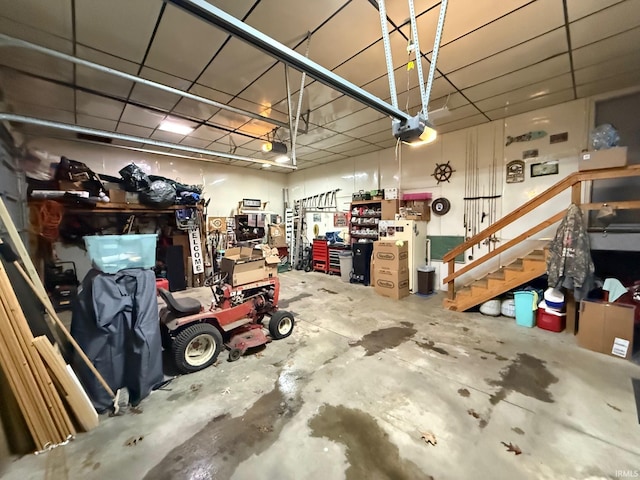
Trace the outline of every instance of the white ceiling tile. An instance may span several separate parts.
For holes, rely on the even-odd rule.
[[[478,108],[483,111],[489,111],[530,100],[557,92],[572,88],[572,75],[568,73],[541,82],[525,86],[475,103]]]
[[[502,108],[486,112],[485,113],[493,120],[526,112],[572,100],[574,97],[573,88],[566,90],[535,98],[531,100],[512,105]]]
[[[321,127],[312,129],[305,134],[298,136],[297,140],[297,144],[314,147],[316,142],[322,141],[335,135],[335,132]]]
[[[441,126],[445,126],[450,123],[455,122],[461,119],[476,115],[476,114],[480,113],[477,108],[470,104],[468,104],[461,107],[454,109],[450,110],[448,115],[440,120],[437,124],[437,129],[441,128]]]
[[[327,150],[343,143],[350,142],[354,140],[350,137],[339,133],[334,133],[334,134],[322,140],[315,141],[310,145],[315,148]]]
[[[151,136],[151,138],[161,141],[173,143],[180,143],[181,140],[185,138],[185,135],[173,133],[174,132],[169,132],[156,129]]]
[[[569,21],[571,22],[620,2],[622,0],[567,0],[567,6]]]
[[[503,92],[526,86],[527,85],[541,81],[547,78],[557,76],[570,71],[569,55],[565,54],[550,59],[524,68],[482,83],[466,89],[462,92],[472,101],[477,101],[497,95]]]
[[[366,1],[352,1],[337,15],[320,28],[312,37],[309,58],[326,68],[332,69],[381,38],[381,30],[378,11]]]
[[[394,138],[392,137],[387,140],[377,142],[377,145],[382,148],[390,148],[395,146],[397,142],[398,141]]]
[[[640,2],[636,1],[625,1],[608,8],[570,24],[570,30],[572,46],[575,49],[593,42],[635,27],[640,26]]]
[[[384,142],[391,140],[395,140],[392,133],[391,129],[389,124],[389,128],[386,129],[375,134],[362,137],[359,137],[365,142],[378,144]],[[351,134],[348,131],[347,134]]]
[[[595,42],[580,48],[574,49],[573,54],[574,68],[579,69],[587,66],[606,61],[614,57],[623,56],[635,52],[640,44],[640,27],[619,34],[597,42]]]
[[[355,113],[335,120],[324,124],[323,127],[339,132],[344,132],[369,123],[382,119],[387,119],[387,117],[376,111],[371,108],[364,108]]]
[[[331,146],[326,147],[326,150],[335,153],[341,153],[346,154],[351,151],[355,150],[359,150],[372,147],[372,145],[367,143],[360,140],[353,139],[347,142]],[[373,146],[375,151],[377,147]]]
[[[447,75],[450,81],[460,88],[466,88],[537,63],[567,52],[565,29],[559,28],[554,31],[512,48],[469,66]]]
[[[276,62],[273,58],[263,53],[254,47],[236,38],[232,38],[203,73],[198,82],[206,86],[234,95],[240,92],[246,88]],[[278,70],[283,71],[283,67],[279,64]]]
[[[124,108],[124,103],[107,98],[94,95],[81,91],[77,91],[76,96],[76,104],[78,113],[117,121],[120,117]]]
[[[477,125],[489,122],[482,114],[478,114],[455,121],[442,126],[437,129],[438,133],[442,134],[471,127]]]
[[[614,91],[626,88],[640,85],[640,70],[634,70],[636,71],[627,72],[621,75],[601,79],[597,81],[577,86],[578,97],[582,98],[590,96]]]
[[[15,73],[8,70],[3,76],[3,84],[6,98],[9,103],[26,103],[60,110],[73,111],[74,107],[73,89],[25,75]]]
[[[438,59],[438,68],[444,72],[451,72],[483,59],[489,56],[510,48],[563,25],[564,21],[562,3],[555,0],[538,0],[462,38],[442,47]]]
[[[236,130],[240,132],[257,137],[261,137],[266,136],[275,129],[274,125],[258,120],[251,119]]]
[[[368,145],[354,149],[349,150],[339,153],[342,153],[351,157],[356,156],[362,155],[380,150],[380,149],[381,148],[376,145]]]
[[[180,113],[192,117],[206,120],[216,113],[220,109],[217,107],[211,106],[207,104],[186,98],[182,98],[174,110],[176,113]],[[197,84],[189,90],[190,93],[221,103],[227,104],[233,97],[222,92]]]
[[[120,121],[149,128],[154,129],[168,116],[151,110],[138,107],[128,104],[125,108]]]
[[[3,17],[6,17],[23,24],[54,35],[63,37],[68,39],[72,39],[71,0],[49,0],[45,1],[39,0],[0,0],[0,11]]]
[[[448,5],[442,35],[441,45],[445,45],[472,31],[481,27],[499,17],[503,16],[528,3],[530,0],[506,0],[492,3],[489,7],[486,3],[478,1],[450,2]],[[423,53],[431,52],[441,6],[437,7],[418,17],[417,21],[420,46]],[[402,28],[409,37],[409,25]],[[408,8],[405,1],[405,7],[408,20]]]
[[[189,135],[196,138],[207,140],[210,142],[218,140],[229,134],[227,132],[204,125],[199,127]]]
[[[133,85],[131,81],[84,66],[78,65],[76,68],[76,81],[78,85],[126,99]],[[120,70],[132,74],[136,74],[138,66],[134,63],[111,56],[83,46],[78,46],[77,51],[77,56],[95,63]]]
[[[83,126],[96,129],[110,131],[115,131],[116,129],[117,121],[83,114],[77,114],[77,124]]]
[[[286,106],[286,79],[283,64],[276,65],[263,75],[257,76],[260,72],[256,72],[256,81],[252,83],[247,82],[238,93],[244,99],[260,105],[273,105],[283,100],[282,104]],[[297,93],[300,82],[301,74],[297,71],[289,68],[289,73],[292,95],[292,100],[295,102],[297,98]]]
[[[142,61],[152,34],[161,6],[161,2],[133,2],[129,0],[84,0],[75,2],[76,8],[76,34],[78,42],[103,51],[138,63]]]
[[[398,27],[408,22],[409,22],[409,12],[407,2],[397,1],[386,2],[387,15]],[[414,10],[417,17],[421,17],[429,13],[423,13],[429,10],[434,10],[439,13],[439,6],[440,0],[414,0]],[[391,29],[393,25],[389,25],[389,29]]]
[[[45,106],[34,104],[17,102],[13,102],[11,105],[15,114],[33,117],[41,119],[73,124],[75,120],[73,112],[69,111],[56,109]],[[57,129],[50,129],[51,132],[57,132]]]
[[[195,80],[229,35],[214,27],[186,12],[178,8],[168,4],[147,57],[146,65],[185,79]]]
[[[180,143],[188,146],[199,148],[205,148],[212,142],[209,140],[207,140],[194,137],[190,135],[190,136],[185,137]]]
[[[369,123],[363,123],[356,127],[342,132],[352,138],[366,139],[362,137],[366,137],[373,134],[378,134],[383,132],[389,136],[392,136],[391,125],[391,118],[382,118]]]
[[[117,131],[124,134],[136,136],[145,138],[150,137],[153,132],[153,128],[144,127],[137,125],[126,123],[121,121],[118,125]]]
[[[335,74],[357,85],[363,85],[383,75],[386,77],[387,71],[383,42],[380,40],[333,70]],[[408,56],[406,51],[407,41],[396,31],[390,34],[390,40],[393,62],[396,69],[397,76],[396,81],[403,81],[403,87],[406,83],[406,65],[408,60]],[[415,69],[412,76],[413,80],[412,86],[417,84],[417,75]],[[427,62],[423,60],[423,67],[425,72],[429,70]]]
[[[158,88],[139,83],[136,83],[131,94],[131,99],[144,104],[167,110],[171,109],[181,100],[181,96],[162,90]],[[174,77],[170,75],[150,69],[146,67],[142,69],[140,76],[146,79],[168,86],[183,90],[188,89],[190,85],[188,81]]]
[[[19,20],[13,20],[4,16],[0,16],[0,31],[4,34],[8,36],[65,53],[71,54],[73,50],[72,41],[68,38],[51,33],[28,25]],[[5,11],[0,8],[0,11]],[[1,2],[6,0],[0,0]]]
[[[640,68],[640,50],[633,53],[620,57],[615,57],[607,61],[581,69],[575,70],[576,84],[580,85],[593,82],[610,77],[623,77],[626,72],[631,72]]]
[[[277,6],[270,2],[259,2],[245,22],[266,35],[291,48],[304,39],[306,32],[312,32],[344,4],[344,0],[325,0],[322,4],[322,8],[318,8],[314,0],[278,0]],[[315,45],[312,37],[311,48]]]
[[[289,119],[288,120],[286,101],[285,103],[281,102],[280,105],[284,110],[278,110],[275,106],[271,106],[267,103],[263,104],[259,104],[243,98],[237,97],[228,103],[228,105],[243,110],[259,114],[268,118],[288,123]],[[297,97],[293,97],[294,109],[295,109]]]

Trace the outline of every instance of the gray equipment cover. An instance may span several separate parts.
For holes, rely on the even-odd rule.
[[[73,310],[71,328],[72,335],[114,392],[125,386],[129,393],[129,403],[136,405],[150,393],[151,389],[163,381],[162,351],[156,291],[155,276],[151,270],[139,269],[126,269],[113,274],[105,274],[93,268],[83,280]],[[84,363],[76,355],[74,367],[94,406],[100,412],[109,408],[113,401]]]

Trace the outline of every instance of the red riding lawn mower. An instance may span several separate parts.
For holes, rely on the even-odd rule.
[[[277,308],[280,285],[277,277],[236,287],[225,283],[226,275],[218,275],[212,283],[213,302],[207,311],[198,300],[190,297],[177,299],[168,291],[163,289],[158,290],[166,305],[160,312],[160,320],[164,346],[171,349],[176,366],[181,373],[189,373],[201,370],[214,363],[225,345],[229,350],[229,361],[237,360],[250,348],[288,337],[292,333],[295,321],[292,313]],[[267,335],[263,322],[265,316],[269,318]]]

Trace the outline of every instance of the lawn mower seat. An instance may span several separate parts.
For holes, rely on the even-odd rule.
[[[198,300],[188,297],[180,299],[176,299],[168,290],[160,288],[158,291],[163,300],[166,302],[168,308],[178,316],[180,317],[193,314],[199,313],[201,309],[201,304]]]

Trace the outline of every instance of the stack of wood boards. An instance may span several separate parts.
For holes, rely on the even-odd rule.
[[[34,339],[4,266],[0,261],[0,365],[6,376],[10,387],[14,394],[31,436],[37,449],[42,450],[63,442],[76,433],[76,426],[72,420],[72,416],[82,430],[88,430],[96,426],[98,421],[97,415],[86,395],[67,368],[62,358],[45,337]]]

